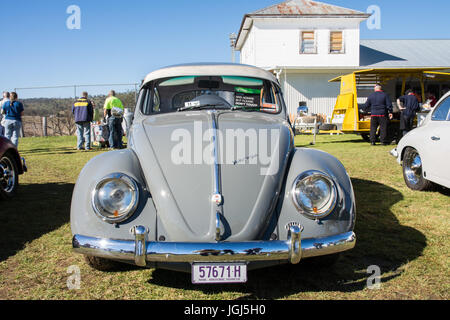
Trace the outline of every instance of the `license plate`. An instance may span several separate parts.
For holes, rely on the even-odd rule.
[[[244,263],[194,263],[192,266],[192,283],[196,284],[215,283],[243,283],[247,282],[247,265]]]

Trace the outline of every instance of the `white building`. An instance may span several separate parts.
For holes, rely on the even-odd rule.
[[[360,25],[371,16],[365,13],[332,5],[306,0],[289,0],[245,15],[243,19],[236,43],[236,50],[240,51],[240,63],[254,65],[271,71],[278,75],[290,113],[294,113],[301,102],[306,103],[311,113],[323,113],[331,116],[339,90],[339,83],[329,83],[328,80],[361,69],[379,68],[434,67],[450,68],[450,40],[360,40]],[[395,92],[396,83],[391,85]],[[418,50],[425,46],[428,50]]]

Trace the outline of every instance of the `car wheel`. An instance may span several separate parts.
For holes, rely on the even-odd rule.
[[[423,191],[431,188],[432,183],[424,178],[422,168],[422,161],[418,151],[413,148],[408,147],[405,152],[403,160],[403,174],[405,182],[408,187],[413,190],[419,191]]]
[[[116,271],[122,269],[123,269],[123,264],[120,263],[115,261],[97,257],[93,256],[89,256],[85,255],[85,259],[88,265],[93,268],[99,271]]]
[[[10,153],[6,153],[0,160],[0,197],[6,199],[13,197],[17,189],[18,185],[18,170],[17,165],[14,158]]]

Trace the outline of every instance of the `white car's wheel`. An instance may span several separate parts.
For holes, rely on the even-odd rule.
[[[423,191],[431,188],[432,183],[424,178],[423,174],[422,165],[422,160],[417,150],[413,149],[415,148],[408,147],[405,152],[403,160],[403,174],[406,185],[412,190]]]

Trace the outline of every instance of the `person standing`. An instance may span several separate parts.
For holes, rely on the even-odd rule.
[[[85,150],[87,151],[91,150],[91,123],[93,119],[93,104],[88,98],[88,92],[83,92],[81,98],[75,101],[74,105],[72,107],[72,112],[74,116],[77,129],[77,149],[82,150],[84,145]]]
[[[12,141],[12,142],[17,148],[19,140],[20,132],[22,126],[22,118],[24,110],[23,104],[19,100],[18,102],[18,97],[16,92],[12,92],[10,95],[10,101],[7,101],[3,104],[2,109],[5,116],[5,120],[4,124],[5,128],[5,137]]]
[[[410,89],[406,91],[405,95],[400,97],[397,102],[399,106],[401,111],[400,124],[400,129],[402,136],[406,135],[410,131],[411,131],[413,126],[413,122],[417,112],[420,111],[420,106],[415,94],[413,90]]]
[[[111,149],[121,149],[123,146],[122,141],[123,135],[122,128],[122,124],[124,109],[124,107],[120,99],[116,98],[116,93],[113,89],[109,93],[104,105],[104,117],[107,118],[108,128],[109,126],[109,144]]]
[[[5,103],[9,101],[10,101],[10,93],[5,91],[4,93],[3,91],[3,98],[0,103],[0,136],[4,136],[5,132],[5,129],[2,124],[1,125],[3,119],[3,115],[2,108]]]
[[[393,107],[389,95],[383,92],[381,85],[377,84],[374,88],[374,92],[370,94],[365,104],[364,109],[367,110],[370,108],[371,112],[370,137],[371,145],[376,145],[376,133],[379,125],[380,129],[380,140],[383,145],[389,145],[388,136],[388,132],[389,120],[393,120]]]

